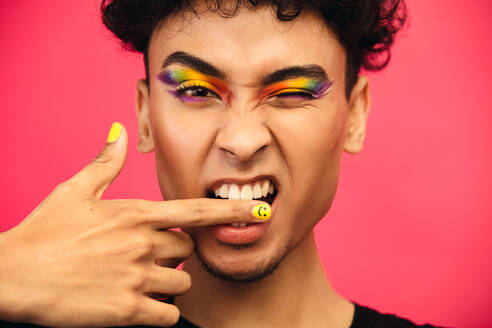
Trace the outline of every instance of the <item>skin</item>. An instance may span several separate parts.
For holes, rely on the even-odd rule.
[[[100,200],[104,191],[118,175],[124,165],[127,149],[127,135],[124,129],[117,141],[106,145],[102,152],[86,167],[70,179],[62,183],[19,225],[0,235],[0,310],[0,319],[15,322],[32,323],[49,327],[99,327],[133,325],[170,326],[178,320],[180,312],[176,306],[159,302],[147,296],[157,294],[172,296],[181,295],[191,288],[191,278],[188,273],[173,268],[193,252],[193,243],[186,233],[170,230],[170,228],[213,224],[230,222],[231,218],[238,222],[255,222],[250,210],[258,201],[232,201],[225,204],[219,200],[198,199],[157,202],[142,200]]]
[[[267,7],[251,11],[243,8],[234,18],[225,19],[211,13],[203,13],[198,16],[178,17],[164,22],[153,34],[149,48],[149,86],[143,79],[137,85],[137,106],[140,134],[138,149],[142,152],[155,152],[158,179],[163,197],[168,200],[205,197],[208,183],[223,177],[251,177],[261,174],[273,174],[278,182],[277,210],[266,233],[255,243],[239,249],[218,242],[208,227],[192,227],[182,229],[191,236],[195,244],[195,252],[183,267],[193,278],[193,285],[189,292],[175,300],[183,315],[192,322],[205,327],[258,327],[317,326],[348,327],[353,317],[354,306],[333,290],[322,269],[316,248],[312,229],[329,209],[335,196],[343,151],[356,154],[362,150],[370,101],[367,78],[361,76],[348,99],[345,94],[345,52],[333,33],[315,16],[303,12],[294,22],[279,22]],[[182,102],[168,92],[171,88],[157,79],[167,56],[176,51],[183,51],[204,60],[224,72],[226,84],[233,96],[230,100],[213,99],[199,104]],[[313,100],[259,100],[260,81],[265,74],[290,66],[319,64],[327,73],[333,84],[326,96]],[[223,281],[203,270],[203,263],[215,273],[236,280],[258,278],[274,264],[278,269],[259,281],[247,283]],[[185,68],[180,64],[171,64],[170,69]]]
[[[348,327],[353,317],[354,306],[333,290],[322,269],[311,229],[328,210],[335,195],[342,152],[356,153],[361,150],[370,103],[367,79],[361,77],[347,100],[344,93],[345,53],[332,33],[313,16],[303,14],[292,22],[280,22],[265,8],[254,12],[243,10],[235,18],[225,19],[208,13],[167,21],[153,34],[149,49],[150,67],[150,86],[143,81],[138,81],[137,100],[140,136],[138,148],[142,152],[155,151],[159,183],[166,202],[139,200],[101,200],[104,191],[117,177],[125,162],[128,136],[124,127],[117,141],[107,143],[103,150],[92,162],[70,179],[62,183],[18,226],[0,235],[0,259],[0,319],[56,327],[92,327],[134,325],[170,326],[176,322],[180,314],[203,327]],[[206,187],[212,180],[224,177],[250,177],[258,174],[272,174],[278,182],[277,210],[266,233],[252,245],[239,249],[216,242],[208,225],[237,222],[256,222],[250,211],[259,201],[231,201],[204,199]],[[185,51],[213,64],[225,73],[227,85],[233,95],[226,103],[216,99],[191,107],[174,98],[157,78],[165,58],[174,51]],[[325,96],[312,101],[258,100],[259,81],[263,75],[286,66],[319,64],[327,73],[334,86]],[[223,281],[203,270],[202,263],[232,280],[257,279],[249,283]],[[161,303],[149,297],[157,294],[177,297],[174,305]],[[277,270],[261,279],[272,264],[278,264]],[[183,271],[173,269],[186,258]]]

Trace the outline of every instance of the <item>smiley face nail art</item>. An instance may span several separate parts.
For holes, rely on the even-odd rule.
[[[252,210],[252,213],[255,218],[262,220],[267,220],[270,218],[271,214],[271,207],[267,204],[259,204],[255,206],[254,206]]]

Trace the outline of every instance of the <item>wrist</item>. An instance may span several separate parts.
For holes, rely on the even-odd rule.
[[[18,276],[19,272],[17,272],[15,263],[17,256],[15,250],[18,246],[13,237],[12,230],[0,233],[0,315],[0,320],[16,322],[25,320],[29,315],[27,310],[29,301],[24,299],[20,290],[14,286],[19,285]]]

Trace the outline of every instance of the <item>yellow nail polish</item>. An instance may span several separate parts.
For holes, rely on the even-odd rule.
[[[114,122],[111,127],[110,131],[108,135],[107,142],[110,143],[117,141],[120,135],[122,130],[122,126],[120,123],[116,122]]]
[[[267,204],[259,204],[255,206],[254,206],[252,210],[252,213],[255,218],[262,220],[267,220],[270,218],[271,214],[271,209],[269,205]]]

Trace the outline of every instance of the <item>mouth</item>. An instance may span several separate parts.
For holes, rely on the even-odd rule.
[[[228,181],[224,181],[214,184],[211,188],[207,190],[207,198],[220,199],[249,200],[258,200],[266,202],[271,206],[274,202],[278,193],[277,185],[270,179],[266,178],[262,178],[255,181],[247,183],[236,183]],[[251,224],[241,223],[231,223],[230,226],[234,228],[243,228]]]

